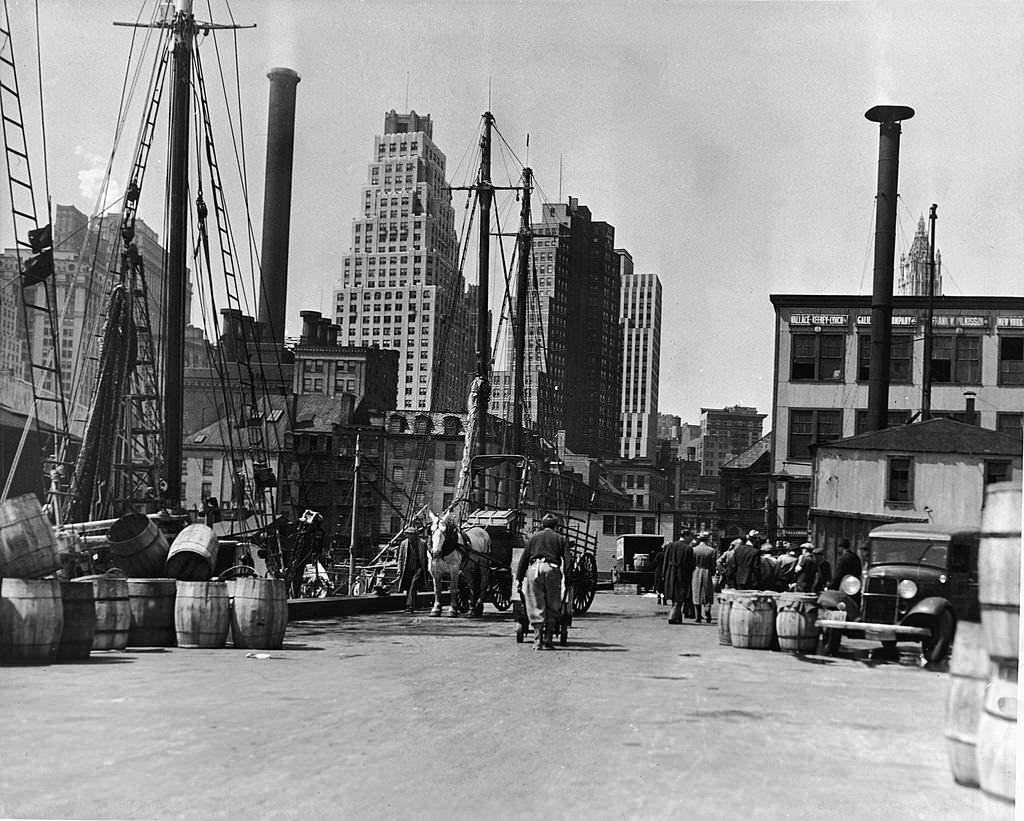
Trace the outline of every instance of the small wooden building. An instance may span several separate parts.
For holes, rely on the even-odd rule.
[[[985,485],[998,481],[1021,481],[1022,439],[943,417],[828,442],[812,447],[813,471],[810,518],[814,544],[825,546],[828,559],[834,562],[837,542],[848,537],[854,546],[865,543],[868,532],[879,524],[896,521],[927,522],[959,528],[980,526]]]

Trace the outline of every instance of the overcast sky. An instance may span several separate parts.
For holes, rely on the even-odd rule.
[[[598,0],[424,2],[320,0],[250,0],[229,6],[237,21],[258,26],[237,33],[251,202],[257,233],[261,216],[269,67],[288,66],[299,72],[287,333],[298,333],[300,309],[330,309],[373,147],[387,110],[410,108],[433,118],[435,143],[447,156],[451,181],[462,184],[471,173],[480,116],[489,106],[502,134],[523,160],[530,134],[529,162],[547,199],[575,197],[615,228],[616,246],[630,250],[638,272],[657,273],[664,287],[660,409],[696,423],[700,408],[744,403],[770,413],[774,320],[771,293],[870,293],[879,128],[863,118],[868,107],[883,103],[910,105],[917,116],[904,123],[900,161],[898,251],[909,247],[918,218],[936,201],[946,295],[1022,295],[1024,262],[1024,4],[1017,2],[602,2]],[[93,211],[97,170],[109,153],[132,31],[110,23],[138,17],[139,0],[45,0],[40,13],[49,188],[55,201]],[[33,2],[14,0],[12,25],[23,87],[35,83]],[[208,86],[215,86],[216,59],[211,39],[202,45]],[[230,22],[227,3],[212,1],[214,20]],[[196,17],[209,19],[207,0],[195,0]],[[222,170],[229,164],[230,145],[219,151]],[[496,154],[494,179],[508,179]]]

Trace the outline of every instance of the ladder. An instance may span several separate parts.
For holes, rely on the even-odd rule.
[[[32,411],[38,436],[41,421],[52,426],[55,452],[51,466],[51,492],[59,492],[59,477],[68,437],[68,418],[61,359],[56,280],[51,225],[39,226],[19,86],[14,55],[8,4],[4,1],[3,25],[0,29],[0,111],[20,288],[22,356],[33,399]]]

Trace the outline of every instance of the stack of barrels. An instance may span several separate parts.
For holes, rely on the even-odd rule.
[[[89,654],[94,620],[91,586],[64,582],[54,576],[60,566],[55,532],[34,494],[27,494],[4,501],[0,506],[0,650],[0,661],[7,663],[44,664],[60,659],[80,658]]]
[[[947,747],[953,778],[964,786],[979,787],[984,795],[986,818],[1011,820],[1014,816],[1015,762],[1021,571],[1021,528],[1022,500],[1020,484],[998,483],[987,486],[981,528],[978,563],[981,624],[962,622],[958,626],[951,664],[946,724]]]
[[[814,652],[817,645],[817,596],[813,594],[767,591],[735,590],[729,589],[718,594],[719,643],[745,649],[774,649],[796,653]]]
[[[107,573],[68,580],[56,577],[61,568],[57,537],[35,494],[28,494],[0,503],[0,663],[39,663],[87,658],[92,650],[123,650],[129,647],[225,647],[230,632],[235,648],[280,649],[287,624],[287,594],[284,580],[248,577],[227,580],[212,578],[218,551],[217,537],[207,525],[186,526],[170,544],[155,523],[143,514],[131,513],[114,522],[107,535],[113,567]]]

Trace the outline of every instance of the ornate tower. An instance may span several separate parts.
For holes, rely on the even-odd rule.
[[[900,255],[900,271],[897,287],[898,296],[927,296],[929,285],[930,247],[924,216],[919,219],[918,226],[909,253]],[[935,254],[935,272],[934,295],[941,296],[942,292],[941,281],[941,255],[937,248]]]

